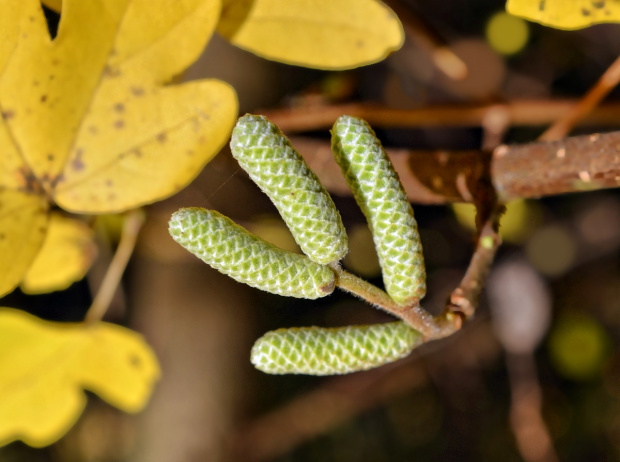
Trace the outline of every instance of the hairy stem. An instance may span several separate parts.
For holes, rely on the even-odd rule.
[[[445,314],[436,319],[420,306],[419,301],[407,306],[398,305],[387,293],[377,287],[333,264],[332,268],[337,274],[336,286],[343,290],[359,297],[376,307],[382,309],[404,321],[423,335],[426,341],[446,337],[460,328],[460,320],[456,317]]]

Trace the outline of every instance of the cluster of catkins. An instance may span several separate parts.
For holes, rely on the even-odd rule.
[[[338,284],[339,261],[348,253],[348,238],[339,213],[327,191],[281,131],[264,117],[249,114],[240,118],[232,133],[231,150],[240,165],[275,205],[304,254],[285,251],[263,240],[216,211],[199,208],[183,208],[173,214],[169,224],[169,232],[175,241],[214,268],[240,282],[279,295],[312,299],[329,295]],[[420,300],[425,295],[425,271],[421,245],[412,209],[390,161],[370,126],[362,119],[343,115],[335,122],[332,132],[332,151],[370,227],[382,270],[386,293],[399,305],[407,306]],[[261,370],[273,374],[296,373],[320,375],[340,374],[373,368],[407,355],[422,342],[422,335],[402,321],[380,324],[334,328],[309,327],[281,329],[267,333],[254,344],[251,356],[252,363]]]

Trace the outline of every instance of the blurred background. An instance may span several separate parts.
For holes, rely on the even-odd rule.
[[[526,460],[601,461],[620,460],[620,197],[617,190],[595,191],[509,203],[502,231],[503,241],[475,319],[451,338],[425,345],[408,358],[376,370],[340,377],[268,376],[252,368],[248,358],[253,341],[269,329],[297,326],[336,326],[388,321],[390,317],[341,292],[317,301],[286,299],[243,286],[207,267],[168,238],[167,222],[172,212],[185,205],[216,209],[284,249],[295,245],[274,208],[224,149],[191,185],[175,197],[147,207],[148,218],[122,287],[105,319],[142,331],[161,360],[163,376],[145,413],[129,417],[90,394],[88,408],[70,433],[51,447],[34,450],[18,442],[0,449],[0,461],[161,462],[235,461],[365,461]],[[407,37],[404,47],[381,63],[345,72],[317,71],[265,61],[215,36],[199,61],[184,75],[185,80],[214,77],[229,81],[239,94],[241,114],[289,108],[299,114],[327,104],[372,103],[391,108],[418,110],[447,105],[465,114],[482,105],[524,102],[520,122],[505,127],[495,144],[533,142],[562,112],[553,104],[582,97],[620,53],[620,26],[600,25],[577,31],[554,30],[505,15],[503,0],[433,1],[396,0],[389,2],[404,22]],[[461,278],[474,248],[473,205],[414,205],[425,253],[429,290],[422,304],[433,312],[440,309]],[[91,290],[109,262],[115,243],[102,238],[99,258],[89,277],[64,292],[32,297],[16,292],[2,300],[2,305],[19,307],[47,319],[78,321],[91,302]],[[477,150],[490,141],[481,124],[448,123],[442,125],[376,130],[386,147],[420,150]],[[379,285],[381,280],[370,234],[353,199],[340,191],[333,195],[349,233],[351,251],[344,263],[347,268]],[[620,117],[608,111],[593,123],[576,129],[572,134],[619,130]],[[322,142],[329,139],[328,129],[303,132],[303,137]],[[526,112],[532,100],[550,109],[545,122],[536,111]],[[101,219],[101,230],[115,227],[114,216]],[[620,91],[612,91],[605,104],[616,104]]]

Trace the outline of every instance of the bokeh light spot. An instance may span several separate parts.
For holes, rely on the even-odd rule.
[[[542,212],[539,205],[535,201],[516,200],[506,204],[507,211],[502,217],[500,224],[500,235],[504,241],[514,243],[522,243],[529,237],[538,226],[542,220]],[[471,230],[475,230],[475,216],[476,212],[474,204],[460,203],[456,203],[451,206],[460,225]]]
[[[498,12],[489,19],[486,29],[486,38],[491,47],[499,53],[506,55],[514,54],[523,49],[527,42],[529,37],[529,31],[527,23],[522,19],[503,12]]]
[[[564,274],[572,265],[574,261],[576,252],[576,245],[572,236],[564,228],[557,226],[549,226],[536,232],[528,242],[526,248],[526,254],[528,259],[533,266],[542,273],[548,276],[558,276]]]
[[[598,321],[586,314],[567,316],[563,319],[559,320],[549,336],[549,352],[551,361],[555,369],[564,377],[575,380],[587,380],[599,376],[608,357],[609,353],[610,340],[608,334]]]

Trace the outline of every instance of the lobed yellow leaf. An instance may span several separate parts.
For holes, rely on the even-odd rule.
[[[347,69],[380,61],[403,45],[404,33],[400,21],[391,9],[378,0],[291,0],[287,1],[271,0],[225,0],[217,32],[237,46],[265,58],[291,64],[322,69]]]
[[[616,1],[594,0],[507,0],[506,10],[511,14],[551,27],[571,30],[584,28],[599,23],[615,23],[620,22],[620,2]]]
[[[92,326],[44,321],[22,311],[9,308],[0,308],[0,417],[0,446],[19,439],[32,446],[39,447],[51,444],[65,434],[78,418],[83,410],[86,400],[83,389],[92,391],[111,404],[127,412],[137,412],[143,408],[160,373],[156,357],[140,335],[128,329],[113,324],[101,323]]]
[[[42,235],[35,239],[32,229],[43,229],[50,200],[68,211],[80,213],[108,213],[122,211],[161,199],[175,193],[191,181],[227,140],[238,112],[235,91],[226,82],[206,80],[171,86],[162,86],[196,60],[212,34],[220,13],[220,0],[115,0],[97,1],[65,0],[57,37],[51,41],[39,0],[0,3],[0,202],[9,213],[0,209],[0,236],[5,235],[11,256],[21,259],[2,258],[0,267],[0,296],[10,291],[20,282],[42,243]],[[19,205],[27,202],[30,206],[16,214]],[[19,243],[14,236],[33,236]]]
[[[90,267],[96,255],[97,249],[94,239],[93,230],[83,222],[75,219],[66,217],[58,213],[51,213],[47,234],[42,247],[21,283],[22,292],[33,294],[50,292],[65,289],[75,282],[83,278]]]

